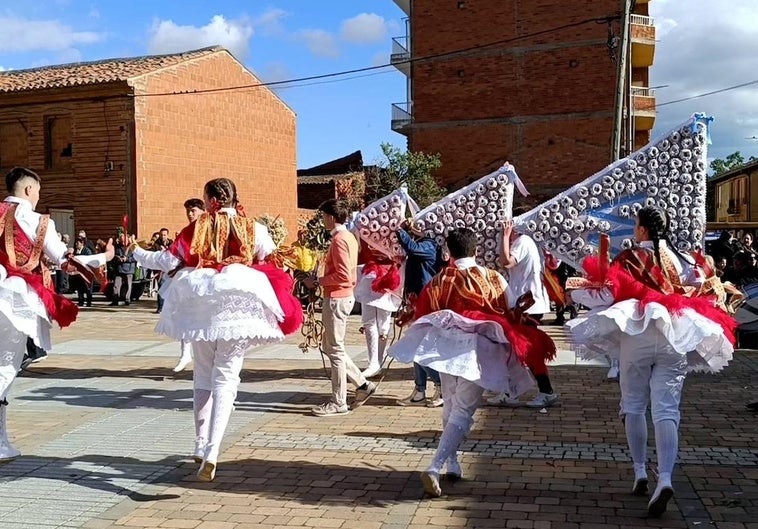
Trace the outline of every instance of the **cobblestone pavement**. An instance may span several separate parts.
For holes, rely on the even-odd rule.
[[[394,364],[373,399],[347,416],[317,419],[307,410],[325,399],[329,386],[317,352],[302,353],[297,347],[299,338],[258,350],[246,362],[237,403],[225,441],[216,482],[208,484],[195,481],[196,466],[187,457],[193,442],[191,372],[174,375],[171,371],[179,346],[153,334],[154,306],[150,301],[126,307],[97,306],[84,312],[74,327],[54,333],[55,352],[16,382],[10,394],[9,419],[12,437],[25,456],[0,466],[0,529],[70,527],[122,527],[227,528],[322,527],[366,529],[412,529],[426,527],[518,527],[538,529],[624,527],[758,528],[758,417],[743,407],[756,394],[752,387],[758,373],[758,352],[741,352],[723,375],[690,375],[683,395],[680,460],[675,475],[676,498],[662,519],[645,518],[645,500],[629,495],[632,477],[622,425],[617,417],[618,385],[605,379],[605,368],[576,362],[559,328],[546,327],[563,349],[551,373],[563,405],[542,411],[525,408],[483,407],[463,450],[464,481],[443,484],[443,498],[423,499],[417,475],[432,455],[440,427],[440,409],[396,406],[412,389],[411,369]],[[352,317],[349,352],[363,364],[359,318]],[[650,456],[655,461],[651,427]]]

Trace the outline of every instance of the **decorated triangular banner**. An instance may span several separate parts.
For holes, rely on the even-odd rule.
[[[410,209],[412,213],[418,211],[418,206],[408,194],[406,187],[401,188],[382,198],[372,203],[356,216],[354,220],[354,229],[362,241],[381,253],[393,259],[401,259],[405,257],[405,252],[398,242],[396,231],[405,218],[406,208]]]
[[[427,235],[435,239],[440,245],[444,245],[446,233],[451,229],[467,227],[473,229],[477,235],[476,257],[478,264],[497,269],[499,239],[502,233],[500,225],[503,221],[512,217],[514,185],[524,194],[527,193],[513,167],[507,162],[504,166],[429,206],[415,215],[414,220]]]
[[[711,118],[697,113],[691,119],[677,127],[661,138],[600,171],[589,178],[514,220],[517,230],[533,237],[536,243],[578,269],[584,256],[597,253],[600,233],[610,235],[612,256],[633,245],[636,213],[644,206],[657,206],[663,208],[668,214],[672,238],[679,249],[686,251],[702,250],[706,223],[705,208],[708,129]]]

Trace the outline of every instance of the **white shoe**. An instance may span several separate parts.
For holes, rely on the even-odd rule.
[[[548,394],[540,392],[536,395],[534,399],[526,403],[526,407],[537,408],[543,408],[553,406],[559,404],[559,397],[557,393]]]
[[[197,473],[198,479],[203,482],[212,482],[215,478],[216,470],[217,466],[215,462],[204,460],[201,465]]]
[[[441,488],[439,482],[439,475],[435,472],[425,471],[421,473],[421,479],[425,493],[432,497],[440,497],[442,493]]]
[[[0,445],[0,462],[6,462],[11,461],[17,458],[21,455],[20,451],[18,450],[9,443],[5,443]]]
[[[666,510],[668,502],[674,497],[674,489],[670,486],[664,486],[662,487],[657,487],[655,492],[648,505],[648,512],[651,516],[658,517],[662,515]]]
[[[610,360],[610,367],[607,373],[607,379],[612,380],[618,379],[619,375],[619,360]]]
[[[459,481],[462,477],[462,470],[460,464],[457,459],[449,458],[446,464],[446,477],[451,481]]]
[[[206,447],[207,443],[207,440],[201,437],[197,437],[195,443],[195,447],[193,453],[193,458],[194,462],[199,464],[203,462]]]
[[[370,366],[365,370],[361,374],[366,378],[371,378],[381,374],[383,370],[383,369],[381,365],[376,365],[378,366]]]
[[[632,491],[632,494],[636,496],[646,496],[648,493],[648,480],[647,476],[642,476],[638,478],[635,478]]]
[[[410,396],[404,399],[396,400],[397,404],[401,406],[426,406],[426,401],[425,392],[419,391],[414,388],[414,389]]]
[[[486,399],[487,403],[493,405],[508,406],[515,407],[521,405],[520,401],[516,398],[510,397],[509,393],[503,392],[492,397]]]
[[[444,405],[444,400],[441,393],[441,387],[435,385],[435,391],[431,399],[427,402],[427,406],[432,408],[439,407]]]
[[[184,356],[186,355],[182,355],[179,360],[176,366],[173,368],[173,372],[177,373],[182,371],[192,362],[192,358],[190,355]]]

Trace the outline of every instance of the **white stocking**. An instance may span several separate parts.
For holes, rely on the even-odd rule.
[[[426,471],[439,474],[443,465],[450,457],[454,455],[466,435],[467,431],[454,423],[448,422],[444,428],[436,451],[431,463]]]
[[[212,401],[212,411],[209,435],[205,453],[205,460],[215,463],[217,461],[220,450],[221,443],[231,415],[233,410],[236,391],[220,390],[222,391],[214,391]]]
[[[678,431],[676,422],[672,420],[662,420],[655,423],[655,435],[657,458],[657,462],[659,474],[656,490],[657,491],[664,487],[671,487],[671,477],[677,456],[678,448]]]
[[[626,414],[624,420],[627,439],[634,465],[635,479],[646,478],[647,446],[647,439],[648,435],[645,415],[639,414]]]
[[[194,389],[194,412],[196,435],[196,441],[204,445],[208,442],[211,418],[213,401],[212,396],[212,392],[208,390]]]

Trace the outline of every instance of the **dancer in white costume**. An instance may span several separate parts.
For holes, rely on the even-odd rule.
[[[196,436],[194,459],[201,464],[197,477],[203,481],[212,481],[215,476],[221,442],[232,411],[240,380],[239,375],[246,352],[253,346],[282,340],[284,335],[296,331],[302,322],[302,312],[298,301],[291,295],[292,281],[288,275],[268,264],[257,264],[274,251],[275,246],[264,226],[245,216],[239,203],[234,183],[230,179],[221,178],[208,181],[203,192],[207,211],[184,229],[169,250],[154,252],[144,250],[134,243],[131,247],[140,266],[175,274],[164,292],[165,302],[156,330],[175,339],[191,342],[194,355],[194,405]]]
[[[359,264],[357,272],[358,279],[354,292],[355,300],[361,304],[362,326],[367,345],[368,365],[362,374],[367,378],[373,377],[381,373],[390,331],[392,327],[392,313],[398,310],[402,301],[404,269],[384,255],[371,249],[365,241],[360,241]]]
[[[35,212],[41,185],[40,177],[31,170],[16,167],[6,175],[6,185],[9,195],[0,205],[0,235],[4,236],[0,249],[0,334],[3,338],[0,348],[0,461],[14,459],[21,454],[8,440],[6,417],[8,392],[19,371],[30,338],[35,345],[45,350],[51,350],[50,330],[54,321],[64,328],[76,319],[78,310],[75,304],[55,293],[46,259],[65,271],[78,273],[91,281],[102,266],[115,255],[111,240],[103,254],[74,256],[56,234],[55,224],[49,217]]]
[[[458,447],[473,425],[473,417],[480,404],[484,390],[504,391],[517,396],[534,387],[534,381],[520,359],[527,356],[529,349],[536,348],[542,352],[551,347],[555,352],[555,346],[549,336],[535,327],[521,324],[522,311],[529,306],[525,302],[518,311],[511,311],[506,294],[507,282],[498,272],[477,265],[475,260],[476,236],[472,229],[452,229],[447,236],[447,246],[454,264],[441,272],[423,289],[416,308],[416,319],[400,340],[389,349],[389,354],[404,363],[416,362],[440,372],[444,398],[443,413],[443,430],[437,450],[430,464],[421,476],[425,492],[435,498],[441,495],[439,475],[445,464],[449,478],[459,479],[463,473],[457,458]]]
[[[573,292],[573,300],[592,309],[588,314],[567,322],[580,354],[589,359],[609,353],[619,358],[621,398],[621,410],[634,468],[633,494],[642,496],[648,493],[648,478],[646,470],[647,433],[646,410],[650,404],[654,428],[659,481],[648,505],[649,514],[661,516],[674,494],[671,478],[678,450],[679,403],[686,372],[693,370],[718,372],[732,359],[735,321],[715,304],[716,296],[705,295],[703,269],[698,266],[694,257],[681,254],[668,243],[668,220],[664,210],[648,206],[639,211],[634,236],[640,247],[622,252],[608,269],[606,251],[609,243],[604,239],[600,258],[588,258],[583,265],[589,279],[570,279],[567,288],[585,287]]]
[[[194,222],[205,210],[204,200],[197,198],[192,198],[184,201],[184,206],[187,219],[190,223]],[[180,372],[186,368],[192,361],[192,351],[191,342],[187,340],[181,340],[180,345],[180,357],[176,365],[173,369],[174,372]]]

